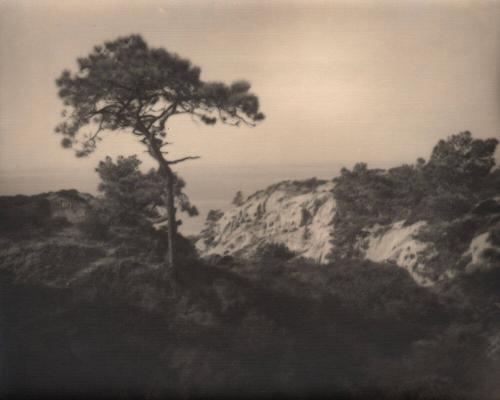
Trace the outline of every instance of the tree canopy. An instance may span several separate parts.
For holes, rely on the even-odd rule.
[[[444,140],[440,140],[434,147],[429,161],[425,167],[428,176],[432,177],[433,182],[440,186],[456,186],[462,190],[474,187],[478,181],[487,176],[495,164],[494,154],[499,141],[495,138],[483,139],[474,139],[470,132],[466,131],[451,136]]]
[[[165,124],[170,117],[181,114],[188,114],[206,124],[214,124],[218,121],[227,124],[237,125],[244,124],[253,125],[264,118],[264,114],[260,112],[258,98],[250,92],[250,84],[245,81],[236,81],[229,85],[219,82],[206,82],[201,79],[201,70],[188,60],[161,48],[150,48],[140,35],[132,35],[106,42],[101,46],[95,46],[90,55],[78,59],[78,68],[76,72],[64,71],[56,82],[59,89],[59,94],[66,108],[63,112],[64,120],[57,126],[56,131],[64,136],[62,143],[64,147],[75,147],[78,156],[85,156],[93,151],[103,132],[108,131],[127,130],[138,136],[150,149],[153,156],[157,157],[156,149],[168,144],[165,139],[166,135]],[[90,128],[90,132],[81,132],[86,127]],[[179,162],[170,159],[170,163]]]

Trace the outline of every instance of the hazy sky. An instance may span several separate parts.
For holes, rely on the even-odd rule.
[[[70,150],[63,150],[53,129],[60,119],[61,106],[54,82],[64,68],[74,69],[76,57],[87,55],[93,46],[121,35],[140,33],[151,46],[160,46],[188,58],[201,67],[203,79],[230,81],[242,78],[249,80],[268,118],[257,128],[209,127],[196,124],[186,117],[171,122],[170,133],[174,143],[173,156],[201,155],[202,159],[180,169],[190,176],[209,176],[202,183],[217,182],[215,175],[235,166],[246,168],[250,176],[273,171],[312,171],[337,171],[339,165],[364,161],[375,167],[413,161],[420,156],[426,157],[438,139],[463,130],[471,130],[476,137],[500,137],[500,1],[265,1],[243,1],[53,0],[0,0],[0,155],[1,193],[30,192],[29,177],[78,174],[73,186],[79,188],[80,181],[95,181],[93,167],[106,155],[139,153],[146,162],[147,156],[133,138],[120,134],[108,135],[97,152],[87,159],[77,159]],[[238,175],[232,174],[233,188],[238,189]],[[23,175],[26,185],[13,177]]]

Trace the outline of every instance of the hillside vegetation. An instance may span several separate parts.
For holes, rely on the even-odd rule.
[[[172,395],[192,397],[246,395],[255,397],[335,394],[349,398],[407,398],[411,399],[460,398],[491,398],[498,391],[499,353],[490,337],[498,325],[492,310],[487,308],[490,296],[498,296],[491,278],[499,278],[491,274],[455,284],[444,294],[436,294],[416,285],[404,270],[369,262],[336,264],[325,268],[283,261],[279,252],[261,264],[238,264],[231,260],[219,261],[217,267],[194,260],[185,264],[176,280],[160,273],[163,266],[162,260],[148,249],[130,249],[122,243],[101,242],[86,238],[70,227],[64,232],[41,239],[6,244],[0,255],[5,348],[3,358],[8,366],[3,375],[6,394],[40,395],[69,394],[78,396],[99,395],[127,397]]]
[[[342,399],[497,399],[500,392],[500,268],[494,262],[497,252],[478,259],[482,265],[468,269],[473,253],[460,273],[429,288],[418,284],[407,271],[388,262],[372,262],[355,253],[366,228],[372,225],[387,226],[404,219],[408,225],[425,219],[433,230],[418,233],[436,236],[431,239],[442,253],[431,262],[444,272],[476,236],[486,233],[498,241],[498,212],[495,198],[499,176],[482,150],[478,153],[489,171],[466,163],[463,170],[481,174],[454,181],[440,169],[453,164],[451,173],[456,174],[455,157],[443,160],[437,155],[426,161],[388,171],[369,170],[364,164],[343,172],[332,186],[337,206],[336,236],[327,236],[342,253],[321,265],[301,256],[283,244],[262,242],[251,258],[219,254],[200,259],[192,242],[178,235],[179,265],[177,272],[165,268],[165,232],[161,224],[155,229],[161,210],[135,208],[149,191],[128,192],[124,189],[137,177],[134,159],[122,159],[130,174],[108,179],[108,189],[100,199],[88,199],[90,206],[81,220],[71,222],[51,210],[39,211],[43,197],[2,199],[11,207],[45,215],[38,223],[15,222],[32,220],[22,213],[6,212],[11,224],[0,232],[0,301],[3,332],[1,397],[91,397],[150,398],[243,397],[256,398],[333,396]],[[312,191],[326,198],[317,208],[329,203],[330,191],[317,190],[327,182],[312,180],[305,184],[291,182],[253,196],[253,201],[275,193],[292,193],[313,208]],[[297,219],[300,229],[317,222],[298,212]],[[126,200],[134,213],[124,217],[121,202]],[[210,217],[215,224],[225,215],[214,211]],[[112,172],[119,163],[108,162],[106,172]],[[440,204],[448,198],[462,207]],[[352,241],[339,241],[343,235],[351,235]],[[457,138],[470,144],[467,133]],[[261,208],[261,219],[270,210]]]
[[[482,140],[473,138],[469,132],[464,132],[441,141],[435,146],[429,160],[418,159],[414,165],[404,165],[387,170],[369,169],[365,163],[357,163],[352,170],[342,169],[340,176],[334,179],[336,184],[333,190],[337,205],[334,240],[336,250],[333,254],[335,258],[353,257],[359,237],[363,235],[364,228],[376,225],[385,225],[402,220],[408,225],[418,221],[426,221],[432,223],[432,231],[441,231],[431,239],[436,239],[440,236],[468,245],[479,227],[489,226],[497,222],[500,209],[500,169],[492,170],[494,166],[494,154],[498,141],[494,139]],[[459,243],[434,243],[444,247]],[[422,237],[431,234],[427,231],[422,233]]]

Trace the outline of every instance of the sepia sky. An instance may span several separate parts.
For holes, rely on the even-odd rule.
[[[437,140],[463,130],[471,130],[476,137],[500,137],[500,1],[471,0],[413,1],[248,1],[50,0],[0,0],[0,177],[0,193],[30,192],[29,176],[74,175],[93,182],[95,165],[106,155],[139,154],[147,166],[152,165],[135,139],[123,134],[108,134],[97,152],[87,159],[77,159],[70,150],[63,150],[53,129],[60,119],[61,106],[54,82],[64,68],[74,69],[76,58],[87,54],[93,46],[121,35],[140,33],[151,46],[163,47],[191,60],[202,69],[202,79],[230,81],[243,78],[250,81],[268,119],[256,128],[206,127],[183,117],[171,122],[172,156],[201,155],[201,159],[179,168],[195,180],[209,171],[214,184],[223,170],[242,168],[256,175],[272,171],[295,171],[314,174],[315,169],[335,173],[340,165],[350,166],[358,160],[375,167],[414,161],[419,156],[427,157]],[[238,190],[238,174],[233,173],[228,190]],[[18,175],[24,176],[27,187],[19,185]],[[78,179],[72,186],[79,188]]]

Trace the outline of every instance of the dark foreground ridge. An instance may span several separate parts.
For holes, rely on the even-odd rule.
[[[69,224],[40,234],[33,233],[21,239],[4,236],[0,255],[3,359],[2,380],[2,397],[169,398],[298,398],[331,397],[335,398],[428,399],[493,398],[498,389],[499,362],[485,334],[496,324],[490,302],[493,291],[477,291],[499,277],[495,273],[476,275],[472,280],[456,283],[445,292],[438,294],[417,286],[404,270],[368,262],[350,262],[322,267],[282,259],[279,252],[271,253],[258,264],[226,258],[210,264],[186,255],[177,280],[160,272],[164,265],[151,247],[130,248],[125,232],[120,239],[96,240],[81,232],[77,225]]]

